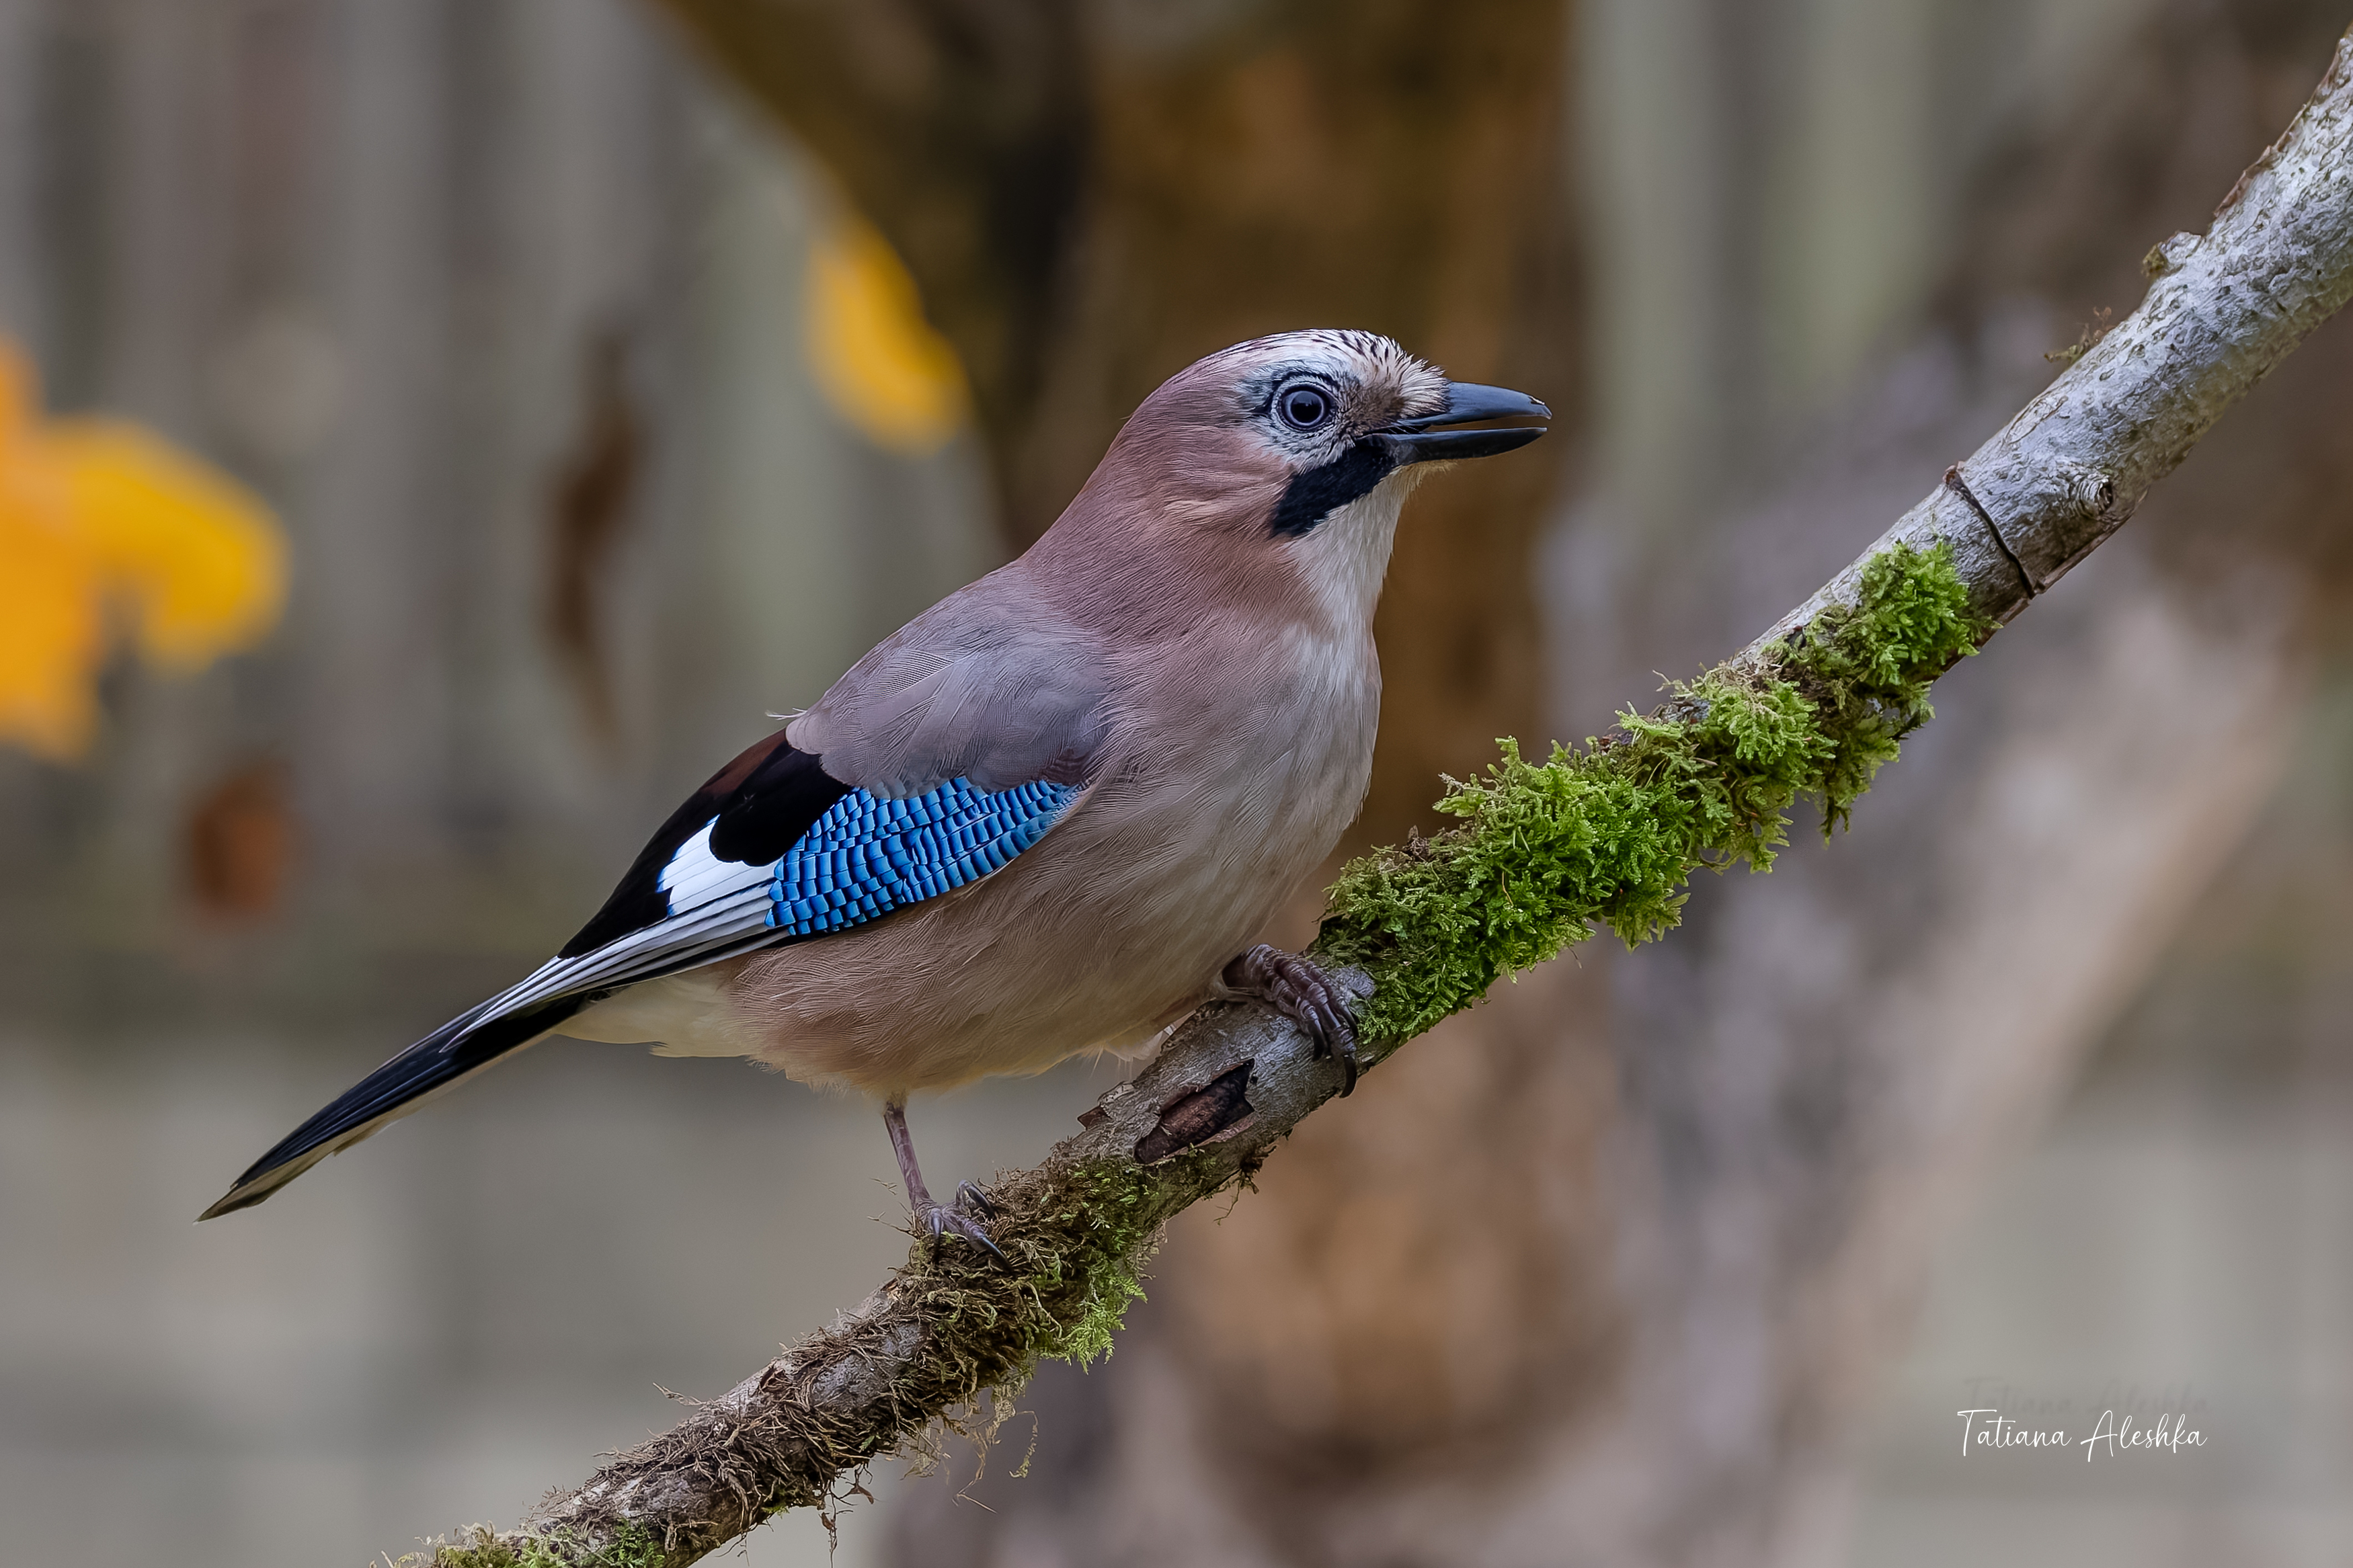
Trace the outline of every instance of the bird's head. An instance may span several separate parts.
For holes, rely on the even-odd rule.
[[[1403,496],[1433,461],[1481,458],[1517,449],[1546,433],[1542,425],[1467,429],[1460,426],[1508,419],[1549,418],[1546,405],[1519,392],[1452,381],[1385,336],[1356,331],[1309,330],[1256,339],[1210,355],[1171,378],[1141,405],[1124,428],[1073,512],[1110,519],[1163,550],[1197,560],[1208,553],[1237,568],[1255,561],[1296,577],[1323,599],[1359,601],[1366,616],[1384,574]]]

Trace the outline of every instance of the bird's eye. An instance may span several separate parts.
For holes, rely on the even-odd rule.
[[[1294,430],[1310,431],[1319,428],[1329,421],[1333,414],[1333,405],[1328,395],[1313,384],[1298,384],[1282,389],[1276,396],[1275,405],[1282,420]]]

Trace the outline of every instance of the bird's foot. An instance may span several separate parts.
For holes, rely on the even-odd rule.
[[[919,1235],[928,1230],[935,1255],[941,1237],[953,1233],[975,1243],[1003,1259],[1004,1256],[980,1222],[981,1218],[997,1215],[997,1208],[977,1185],[969,1181],[962,1182],[949,1205],[934,1204],[923,1179],[906,1121],[904,1098],[887,1100],[882,1111]]]
[[[960,1184],[955,1198],[948,1204],[921,1203],[914,1213],[918,1226],[931,1234],[935,1247],[943,1235],[955,1234],[975,1242],[1003,1260],[1005,1255],[989,1236],[980,1220],[995,1216],[998,1210],[976,1184],[967,1180]]]
[[[1231,961],[1221,973],[1222,984],[1232,994],[1260,1000],[1298,1025],[1309,1037],[1318,1057],[1336,1057],[1345,1069],[1343,1098],[1354,1091],[1358,1073],[1356,1040],[1345,994],[1321,967],[1309,959],[1260,943]]]

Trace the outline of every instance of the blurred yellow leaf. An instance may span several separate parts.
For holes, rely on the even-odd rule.
[[[964,419],[967,398],[965,379],[954,350],[925,319],[914,280],[884,238],[863,220],[846,216],[813,245],[808,263],[806,303],[811,370],[821,390],[839,411],[871,440],[885,447],[919,456],[935,450],[952,436]]]
[[[87,745],[94,721],[92,684],[103,650],[95,576],[86,549],[29,509],[7,478],[0,478],[0,740],[17,742],[40,755],[59,759],[77,754]]]
[[[15,347],[0,341],[0,739],[60,761],[86,750],[96,725],[95,682],[105,660],[111,628],[126,622],[143,656],[165,668],[186,672],[260,638],[275,624],[283,604],[286,569],[284,542],[266,506],[227,477],[129,424],[97,419],[44,422],[37,417],[30,367]]]
[[[276,622],[283,601],[285,565],[283,540],[259,500],[221,475],[133,426],[93,419],[53,426],[48,444],[63,473],[68,506],[109,584],[132,599],[142,653],[165,668],[192,669],[259,639]]]

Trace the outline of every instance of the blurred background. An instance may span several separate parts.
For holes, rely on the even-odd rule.
[[[0,1515],[5,1563],[348,1564],[527,1504],[863,1295],[905,1248],[873,1110],[729,1064],[554,1041],[227,1221],[188,1223],[254,1155],[364,1070],[560,944],[676,799],[907,616],[1036,537],[1145,392],[1200,354],[1255,332],[1319,323],[1388,331],[1459,377],[1529,388],[1563,417],[1527,459],[1451,473],[1410,507],[1379,628],[1388,682],[1379,769],[1356,845],[1397,837],[1502,734],[1576,736],[1750,636],[1864,544],[2055,372],[2050,356],[2138,300],[2140,256],[2206,214],[2312,89],[2347,16],[2317,0],[0,0]],[[1705,881],[1673,940],[1630,956],[1599,944],[1502,989],[1309,1124],[1229,1212],[1186,1215],[1109,1362],[1042,1373],[998,1452],[910,1480],[887,1463],[838,1523],[787,1517],[748,1542],[754,1564],[1543,1564],[2342,1563],[2353,1560],[2353,693],[2343,653],[2353,513],[2353,330],[2337,322],[2246,400],[2116,540],[1938,691],[1939,715],[1828,847],[1804,823],[1773,877]],[[960,1173],[1035,1162],[1116,1070],[1081,1064],[916,1105],[928,1158]],[[2086,1435],[2100,1412],[2185,1417],[2205,1443],[2162,1455],[1963,1451],[1963,1407]]]

